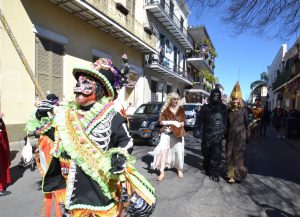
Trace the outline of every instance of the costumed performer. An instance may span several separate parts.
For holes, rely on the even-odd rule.
[[[211,92],[208,104],[203,105],[197,115],[195,126],[199,132],[202,128],[202,134],[201,149],[204,158],[203,163],[203,168],[206,173],[212,181],[219,182],[220,176],[222,172],[221,170],[222,150],[222,142],[225,137],[227,129],[227,113],[228,115],[227,107],[223,104],[220,89],[216,88],[211,91]],[[200,137],[201,133],[198,133]]]
[[[64,105],[52,118],[44,116],[39,121],[33,117],[28,123],[27,129],[35,130],[37,126],[49,123],[55,128],[54,146],[51,152],[52,158],[43,179],[42,188],[45,193],[53,192],[58,190],[65,189],[65,196],[62,201],[63,207],[63,216],[82,217],[86,216],[90,217],[105,216],[113,217],[120,216],[122,211],[131,216],[150,216],[154,209],[156,200],[154,189],[146,179],[136,171],[133,165],[135,159],[127,152],[131,152],[133,143],[126,126],[126,119],[114,110],[114,100],[117,96],[116,89],[120,87],[122,72],[112,64],[111,60],[104,58],[100,58],[89,68],[74,68],[73,74],[77,82],[74,88],[75,100]],[[53,109],[50,103],[49,112]]]
[[[184,127],[185,115],[184,110],[179,104],[179,95],[176,93],[171,93],[167,95],[167,100],[163,106],[160,115],[158,122],[163,127],[160,129],[161,135],[160,142],[154,150],[153,153],[154,159],[151,165],[153,169],[157,169],[161,172],[157,179],[159,181],[163,180],[165,176],[164,172],[165,168],[176,168],[178,172],[178,177],[183,178],[184,150],[184,140],[185,132]]]
[[[246,143],[248,143],[248,117],[247,108],[246,108],[242,98],[242,94],[239,82],[237,82],[234,87],[232,91],[230,96],[231,100],[229,108],[228,121],[228,131],[227,146],[226,150],[227,150],[226,158],[227,170],[226,174],[229,183],[242,182],[246,178],[247,174],[247,169],[245,166],[245,153]]]

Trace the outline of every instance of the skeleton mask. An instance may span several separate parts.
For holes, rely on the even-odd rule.
[[[95,91],[96,87],[96,82],[85,76],[81,75],[78,79],[75,87],[74,88],[74,93],[81,93],[86,95],[90,95]]]

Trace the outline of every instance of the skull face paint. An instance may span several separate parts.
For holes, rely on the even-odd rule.
[[[96,82],[88,77],[83,75],[80,75],[78,79],[75,87],[74,88],[74,92],[76,95],[76,101],[79,105],[86,106],[91,104],[95,102],[96,100],[96,96],[95,92],[96,88]]]
[[[96,82],[92,80],[85,76],[81,75],[78,79],[75,87],[74,88],[74,93],[81,93],[87,95],[88,95],[92,94],[95,90],[96,86]]]

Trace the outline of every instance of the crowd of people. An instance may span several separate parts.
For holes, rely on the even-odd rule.
[[[94,63],[88,68],[74,68],[73,72],[76,82],[74,89],[75,99],[60,106],[58,97],[50,93],[47,98],[39,103],[36,110],[27,123],[27,131],[39,138],[39,156],[37,164],[43,179],[42,186],[44,197],[45,215],[50,217],[52,200],[54,199],[56,216],[70,216],[74,217],[87,216],[91,217],[102,216],[119,216],[123,213],[132,216],[150,216],[155,208],[156,198],[152,185],[134,167],[134,159],[132,155],[133,141],[128,132],[126,117],[115,110],[114,101],[117,97],[119,88],[125,83],[122,79],[128,69],[127,56],[123,54],[123,67],[120,71],[109,59],[101,58]],[[201,149],[203,157],[203,170],[214,182],[219,182],[222,177],[230,183],[240,183],[247,177],[247,168],[245,164],[245,155],[246,145],[250,139],[254,139],[259,135],[266,136],[268,127],[271,121],[279,135],[285,115],[291,115],[278,108],[271,112],[257,100],[253,106],[247,106],[243,100],[240,86],[237,81],[231,93],[229,105],[225,105],[222,101],[222,93],[217,87],[211,91],[209,102],[203,106],[197,113],[194,136],[201,139]],[[176,168],[178,178],[184,178],[185,116],[184,109],[180,105],[180,96],[176,93],[170,93],[162,108],[158,122],[160,126],[161,137],[159,143],[152,152],[153,158],[151,165],[153,169],[159,172],[158,181],[165,180],[165,168]],[[10,160],[7,134],[1,112],[0,117],[0,197],[11,193],[5,190],[11,181],[9,172]],[[222,168],[222,143],[226,141],[226,166]],[[126,110],[129,114],[135,112],[131,102]]]

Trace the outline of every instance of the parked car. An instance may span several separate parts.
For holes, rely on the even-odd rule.
[[[151,145],[155,146],[159,143],[160,139],[160,130],[159,132],[160,127],[158,124],[159,115],[162,107],[163,103],[159,102],[152,102],[144,104],[143,104],[139,106],[136,110],[133,115],[129,115],[128,118],[129,126],[128,126],[130,134],[135,141],[139,141],[138,140],[147,142]]]
[[[195,124],[196,120],[196,115],[198,110],[199,111],[202,105],[201,103],[187,103],[183,105],[183,106],[185,113],[185,118],[186,116],[185,123],[185,127],[188,128],[193,128]]]

